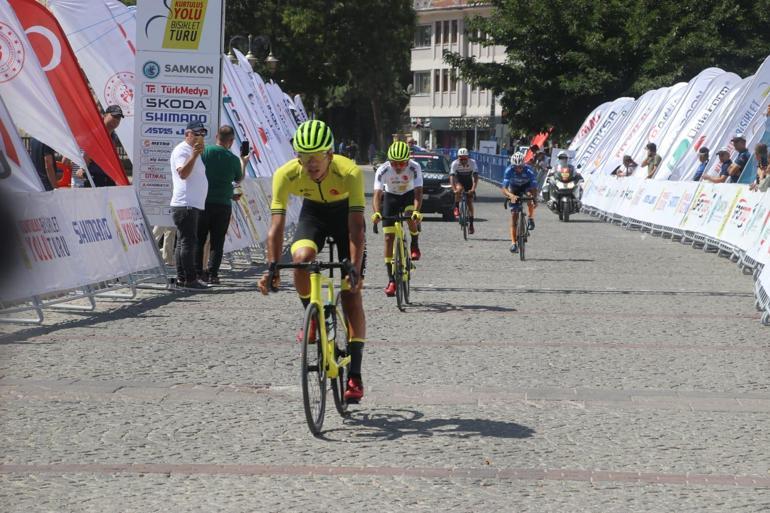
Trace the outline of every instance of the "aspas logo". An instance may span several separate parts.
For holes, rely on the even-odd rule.
[[[104,91],[105,103],[109,105],[116,104],[120,106],[125,117],[133,116],[134,100],[134,90],[135,76],[133,72],[123,71],[116,73],[110,77],[105,85]]]
[[[149,28],[154,21],[165,18],[166,22],[162,48],[174,49],[197,50],[202,36],[208,0],[163,0],[163,3],[169,14],[157,15],[150,18],[145,25],[145,34],[149,38]]]
[[[154,61],[147,61],[143,66],[142,70],[144,75],[148,78],[153,79],[159,76],[160,72],[160,67],[158,63]]]
[[[695,213],[698,218],[702,218],[708,213],[711,208],[712,202],[716,194],[709,195],[708,193],[702,192],[697,199],[693,204],[691,211]]]
[[[21,70],[24,64],[25,58],[25,49],[19,37],[10,26],[0,21],[0,83],[6,82],[14,78]]]
[[[731,216],[730,221],[739,229],[743,227],[747,222],[751,216],[753,208],[748,202],[745,198],[740,198],[739,202],[735,207]]]

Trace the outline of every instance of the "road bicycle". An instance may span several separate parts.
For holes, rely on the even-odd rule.
[[[519,214],[517,224],[517,244],[519,252],[520,260],[525,261],[525,247],[530,233],[528,225],[529,225],[525,207],[525,202],[531,201],[535,201],[535,198],[531,196],[519,196],[515,203],[519,205]]]
[[[469,216],[470,217],[467,198],[468,198],[468,193],[463,189],[458,207],[459,212],[458,221],[460,225],[464,240],[468,241],[467,240],[468,236]]]
[[[394,240],[392,258],[393,274],[396,284],[396,294],[397,306],[399,310],[404,311],[404,304],[411,304],[410,297],[410,285],[411,273],[414,268],[411,258],[406,245],[406,233],[403,227],[403,222],[408,221],[412,218],[402,214],[395,216],[383,216],[382,220],[394,221]],[[374,233],[379,233],[377,224],[373,224],[373,229]]]
[[[344,397],[351,358],[348,352],[349,327],[341,302],[341,294],[336,292],[333,274],[334,269],[342,269],[342,274],[347,276],[351,286],[355,286],[356,279],[354,265],[346,259],[339,263],[320,262],[277,264],[269,271],[268,283],[272,284],[275,270],[282,269],[302,269],[309,272],[311,285],[310,300],[304,314],[301,365],[301,383],[305,416],[310,431],[316,436],[320,435],[325,415],[327,389],[327,381],[331,379],[331,387],[335,406],[339,414],[343,417],[347,415],[348,404]],[[331,276],[322,275],[323,270],[329,270]],[[271,287],[274,292],[278,289]]]

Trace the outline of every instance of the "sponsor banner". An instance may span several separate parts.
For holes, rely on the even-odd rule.
[[[596,170],[592,169],[588,165],[597,149],[608,136],[616,129],[618,125],[624,121],[628,112],[634,103],[633,99],[624,97],[616,100],[611,104],[603,118],[591,132],[585,142],[577,153],[574,162],[575,167],[580,169],[582,174],[589,174]]]
[[[715,184],[701,182],[688,211],[684,217],[680,226],[683,229],[696,232],[717,239],[719,233],[729,218],[738,196],[744,187],[736,184]]]
[[[745,251],[754,243],[757,230],[755,226],[766,217],[767,209],[765,204],[766,194],[756,191],[751,191],[746,188],[741,188],[725,221],[717,234],[717,238]]]
[[[20,22],[7,0],[0,0],[0,94],[15,123],[30,135],[82,166],[86,166],[78,146],[47,78]]]
[[[228,253],[246,248],[254,245],[256,241],[253,237],[246,215],[239,202],[233,202],[232,214],[230,219],[230,223],[226,235],[224,247],[224,252]]]
[[[135,9],[127,7],[116,0],[52,0],[48,0],[47,4],[64,30],[78,61],[102,107],[115,104],[121,107],[125,116],[116,130],[118,136],[129,157],[133,161],[132,149],[134,148],[134,118],[136,31]]]
[[[136,33],[137,50],[135,66],[136,80],[134,138],[134,185],[148,217],[154,225],[173,226],[169,206],[172,194],[172,179],[169,158],[174,147],[184,139],[185,128],[190,121],[201,121],[208,131],[207,143],[212,144],[219,125],[221,97],[221,63],[223,4],[221,0],[172,0],[164,2],[141,0],[137,4]]]
[[[75,56],[60,25],[49,10],[36,0],[9,0],[16,13],[40,62],[44,64],[43,69],[63,111],[67,122],[81,149],[118,185],[128,185],[128,181],[110,137],[106,129]]]
[[[14,192],[39,192],[45,190],[19,135],[2,98],[0,96],[0,185],[3,190]]]
[[[16,194],[11,199],[16,217],[15,224],[16,234],[20,242],[16,258],[16,271],[12,274],[10,286],[1,293],[0,301],[12,301],[74,288],[157,267],[158,261],[150,228],[145,224],[134,190],[129,187],[109,187],[93,189],[74,188],[48,192]]]
[[[577,152],[581,145],[596,126],[601,121],[603,114],[612,102],[605,102],[593,110],[586,118],[578,131],[571,141],[568,149]]]
[[[739,76],[733,73],[725,73],[713,79],[699,101],[697,107],[684,118],[681,128],[675,132],[670,130],[659,146],[662,159],[661,165],[655,177],[657,179],[667,179],[679,161],[687,152],[701,128],[717,109],[722,101],[729,96],[731,90],[742,82]]]

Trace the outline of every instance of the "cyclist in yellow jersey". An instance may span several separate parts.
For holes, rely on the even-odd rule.
[[[339,260],[350,259],[358,275],[355,287],[343,286],[342,297],[343,308],[349,323],[349,353],[351,357],[348,386],[344,396],[347,402],[356,403],[364,396],[361,369],[365,332],[365,318],[361,295],[365,264],[365,230],[364,211],[365,201],[363,173],[353,161],[345,157],[333,154],[334,140],[330,129],[323,121],[311,120],[303,123],[298,127],[292,145],[298,156],[276,170],[272,184],[271,222],[267,243],[267,258],[269,267],[274,273],[273,287],[278,287],[280,276],[275,266],[281,256],[287,206],[290,194],[302,197],[303,202],[291,249],[293,263],[313,262],[322,249],[327,237],[333,237],[337,246]],[[310,280],[308,271],[296,269],[294,273],[294,284],[303,306],[307,307],[310,297]],[[258,283],[261,292],[266,295],[270,289],[267,272]]]

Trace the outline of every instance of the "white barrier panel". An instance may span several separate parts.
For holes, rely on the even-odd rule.
[[[61,189],[57,191],[15,194],[11,199],[16,217],[15,227],[20,245],[17,249],[16,271],[12,275],[10,285],[3,290],[0,301],[9,302],[116,278],[157,267],[159,263],[150,231],[146,225],[133,188],[126,186],[90,189]]]

